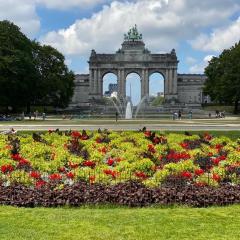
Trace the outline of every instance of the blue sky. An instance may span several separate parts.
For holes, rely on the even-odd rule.
[[[91,49],[95,49],[99,53],[113,53],[120,47],[123,40],[123,34],[128,31],[131,26],[137,24],[147,48],[153,53],[170,52],[172,48],[175,48],[179,61],[178,73],[202,73],[211,56],[218,55],[223,49],[228,48],[240,39],[240,0],[234,0],[141,0],[70,0],[66,1],[52,0],[0,0],[0,20],[7,19],[17,24],[28,37],[39,40],[42,44],[49,44],[56,48],[64,54],[66,58],[66,62],[70,69],[77,73],[87,73],[88,69],[87,62]],[[160,75],[154,77],[150,83],[150,93],[155,93],[163,90],[163,80]],[[131,75],[129,82],[133,81],[132,86],[134,86],[132,91],[137,90],[133,95],[139,95],[140,84],[138,84],[137,76]],[[104,89],[109,82],[105,81]]]

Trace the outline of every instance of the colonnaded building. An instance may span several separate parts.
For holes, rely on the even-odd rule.
[[[142,38],[142,34],[139,34],[136,25],[128,33],[124,35],[124,41],[121,48],[115,54],[100,54],[93,50],[92,50],[89,62],[89,74],[82,74],[76,75],[75,82],[75,90],[71,105],[73,107],[78,107],[89,106],[91,102],[97,102],[101,100],[103,96],[103,79],[106,74],[111,73],[115,74],[117,77],[117,94],[119,98],[126,98],[126,79],[129,73],[136,73],[140,76],[141,84],[141,97],[148,96],[149,94],[149,79],[152,73],[160,73],[164,78],[164,99],[165,105],[171,106],[175,106],[179,105],[192,108],[199,108],[203,102],[207,101],[203,93],[203,86],[207,76],[200,74],[178,74],[178,65],[179,61],[174,48],[170,53],[160,54],[153,54],[146,48]]]

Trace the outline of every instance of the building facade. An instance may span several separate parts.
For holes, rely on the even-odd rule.
[[[99,54],[94,50],[92,50],[89,62],[89,74],[80,75],[76,75],[75,84],[75,90],[71,106],[84,106],[94,100],[100,100],[103,96],[103,79],[106,74],[111,73],[115,74],[117,77],[117,93],[119,97],[126,98],[126,79],[128,74],[132,73],[136,73],[140,76],[141,84],[141,97],[149,96],[149,79],[152,73],[160,73],[164,78],[164,93],[165,103],[175,104],[179,103],[187,105],[201,105],[204,101],[204,97],[202,91],[206,76],[198,74],[178,74],[178,60],[174,48],[170,53],[160,54],[153,54],[146,48],[142,39],[142,35],[138,33],[136,25],[124,36],[124,41],[121,48],[114,54]]]

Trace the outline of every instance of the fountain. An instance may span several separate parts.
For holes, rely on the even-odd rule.
[[[134,112],[133,110],[131,101],[128,101],[128,103],[125,97],[121,96],[114,99],[110,98],[110,99],[113,104],[113,105],[118,113],[120,117],[124,119],[124,118],[127,119],[137,118],[138,115],[143,106],[145,106],[145,103],[148,98],[148,96],[144,96],[136,107],[136,109]]]
[[[127,105],[126,110],[125,119],[132,119],[132,111],[131,102],[128,102]]]
[[[142,106],[144,105],[145,101],[148,97],[149,96],[144,96],[141,100],[137,106],[137,109],[136,109],[134,117],[137,118],[137,116]]]

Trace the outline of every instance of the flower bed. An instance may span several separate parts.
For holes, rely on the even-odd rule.
[[[206,133],[202,135],[180,134],[157,134],[151,131],[125,132],[98,131],[98,132],[74,131],[65,132],[51,131],[40,135],[35,133],[32,135],[24,134],[17,136],[0,136],[0,180],[2,193],[0,203],[19,205],[27,205],[26,195],[32,199],[30,205],[57,205],[57,199],[59,199],[59,205],[66,204],[72,200],[66,195],[72,195],[76,199],[87,199],[86,195],[97,196],[91,201],[114,203],[114,198],[116,194],[115,203],[125,203],[121,196],[130,192],[133,199],[139,199],[142,194],[144,204],[158,203],[158,199],[165,195],[176,196],[175,202],[166,197],[168,203],[186,203],[191,205],[191,201],[184,202],[190,196],[207,196],[211,198],[210,193],[213,192],[218,197],[216,201],[209,201],[213,204],[224,204],[234,202],[239,202],[239,197],[230,198],[232,191],[240,193],[239,187],[240,175],[240,140],[234,141],[226,137],[216,138]],[[192,204],[197,206],[210,205],[195,199]],[[98,200],[99,190],[109,201]],[[76,200],[76,205],[89,202],[82,200]],[[141,205],[140,201],[130,200],[135,203],[129,205]],[[46,200],[50,195],[52,200],[52,204]],[[182,195],[175,195],[175,191],[184,193]],[[133,185],[135,190],[126,190]],[[18,199],[24,199],[18,203]],[[48,203],[44,204],[44,198]],[[16,196],[11,198],[11,194]]]

